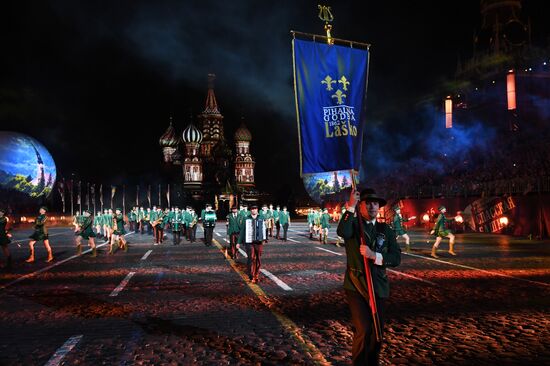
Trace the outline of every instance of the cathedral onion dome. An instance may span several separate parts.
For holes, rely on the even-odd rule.
[[[162,148],[169,147],[177,147],[179,140],[177,136],[174,128],[172,124],[172,119],[170,119],[170,124],[164,134],[160,137],[159,142],[159,143]]]
[[[234,135],[234,140],[237,141],[245,141],[249,142],[252,140],[252,136],[250,132],[246,127],[243,121],[240,126],[237,130]]]
[[[195,143],[199,144],[202,142],[203,138],[203,133],[191,123],[183,132],[183,135],[182,135],[184,143]]]

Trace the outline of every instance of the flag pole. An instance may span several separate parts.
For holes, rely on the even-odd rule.
[[[374,287],[369,263],[366,256],[363,256],[363,262],[365,270],[365,278],[367,285],[367,289],[369,297],[368,301],[370,306],[372,316],[376,339],[378,343],[382,343],[382,331],[376,303]],[[356,211],[358,220],[358,224],[360,233],[360,245],[367,245],[365,238],[365,234],[363,228],[363,221],[361,216],[360,207],[360,200],[356,206]],[[352,192],[357,190],[355,179],[355,175],[353,170],[350,170],[350,172],[352,183]]]

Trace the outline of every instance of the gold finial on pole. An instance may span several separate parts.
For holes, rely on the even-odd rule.
[[[331,45],[335,43],[331,35],[332,25],[328,23],[330,23],[333,21],[334,17],[331,11],[331,7],[329,6],[322,5],[318,5],[319,13],[319,19],[320,19],[325,22],[324,29],[326,31],[327,39],[327,44]]]

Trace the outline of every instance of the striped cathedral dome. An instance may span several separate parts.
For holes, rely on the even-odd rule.
[[[203,141],[203,136],[202,132],[198,129],[191,123],[183,132],[183,139],[184,143],[195,143],[199,144]]]
[[[177,147],[179,140],[177,136],[174,128],[172,124],[172,118],[170,118],[170,124],[164,134],[160,137],[159,142],[159,143],[162,148],[167,147]]]
[[[252,136],[250,132],[246,127],[243,120],[240,127],[236,130],[236,131],[234,135],[234,140],[237,141],[246,141],[250,142],[252,140]]]

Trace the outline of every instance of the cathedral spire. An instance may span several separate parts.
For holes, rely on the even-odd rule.
[[[203,113],[208,114],[220,114],[217,103],[214,91],[214,81],[217,75],[213,74],[208,74],[208,90],[207,97],[205,105],[205,109]]]

